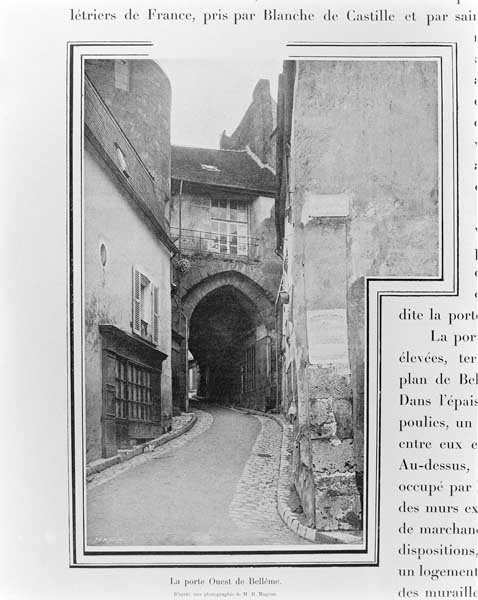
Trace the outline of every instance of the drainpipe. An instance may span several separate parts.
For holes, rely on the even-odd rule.
[[[281,322],[281,328],[279,332],[279,320],[280,292],[282,289],[284,275],[282,275],[277,295],[275,301],[275,328],[276,336],[275,343],[276,365],[276,409],[280,411],[281,404],[282,382],[282,358],[279,366],[279,356],[281,355],[282,345],[282,332],[283,322]],[[279,387],[279,378],[281,378],[281,384]]]
[[[280,404],[279,383],[279,379],[282,375],[282,364],[279,365],[279,355],[278,340],[281,339],[282,330],[279,335],[278,326],[278,304],[279,296],[277,296],[275,303],[275,348],[276,362],[275,360],[276,367],[275,371],[276,381],[276,410],[280,411]]]
[[[189,389],[189,363],[188,356],[189,352],[188,347],[188,339],[189,331],[188,318],[182,309],[180,300],[176,297],[179,314],[184,318],[185,326],[185,398],[184,403],[186,412],[189,412],[189,397],[188,393]],[[179,244],[178,242],[179,257],[182,258],[182,204],[183,182],[181,178],[180,183],[178,200],[179,206],[178,205],[179,213]]]
[[[189,398],[188,394],[189,388],[189,376],[188,353],[189,355],[188,347],[189,325],[187,316],[181,307],[181,303],[180,299],[174,296],[176,303],[178,312],[184,320],[185,324],[185,398],[184,402],[185,408],[185,412],[189,412]]]
[[[184,317],[185,325],[185,376],[186,374],[185,381],[185,408],[186,412],[189,412],[189,362],[188,358],[189,352],[189,346],[188,342],[189,330],[188,318],[182,309],[180,309],[180,314]]]
[[[181,178],[180,183],[178,200],[179,204],[179,244],[178,248],[180,257],[181,257],[182,242],[182,195],[183,185],[183,181]]]

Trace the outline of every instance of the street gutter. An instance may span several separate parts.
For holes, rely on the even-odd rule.
[[[283,434],[282,437],[281,454],[279,476],[277,492],[277,509],[281,518],[287,527],[299,536],[312,542],[329,543],[333,544],[356,543],[359,541],[355,535],[345,532],[324,532],[308,526],[300,522],[296,514],[293,512],[288,503],[290,480],[289,474],[290,468],[288,454],[287,425],[281,417],[273,413],[266,413],[252,409],[243,409],[239,407],[231,407],[227,407],[231,410],[245,414],[251,414],[269,418],[274,420],[281,426]]]
[[[108,468],[120,463],[123,463],[143,453],[151,451],[155,448],[164,444],[182,435],[192,429],[197,420],[197,415],[191,412],[191,418],[182,428],[174,432],[169,432],[159,437],[134,447],[130,450],[125,451],[112,457],[95,461],[86,467],[86,477],[103,471]]]

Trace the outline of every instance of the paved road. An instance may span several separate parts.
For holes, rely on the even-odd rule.
[[[280,434],[263,427],[259,418],[220,408],[210,406],[195,426],[206,430],[179,446],[163,447],[151,455],[151,459],[87,491],[87,527],[89,544],[146,546],[153,545],[227,545],[276,543],[281,544],[301,544],[305,542],[285,527],[275,509],[275,495]],[[263,503],[259,514],[257,503],[258,489]],[[269,467],[256,468],[269,460]]]

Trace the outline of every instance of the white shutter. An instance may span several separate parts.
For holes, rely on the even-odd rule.
[[[141,335],[141,273],[133,265],[133,273],[132,296],[132,327],[134,332]]]
[[[153,285],[153,291],[152,314],[152,331],[153,343],[157,345],[159,342],[159,287]]]

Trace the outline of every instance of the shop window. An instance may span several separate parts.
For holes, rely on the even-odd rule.
[[[151,383],[151,370],[118,356],[115,365],[115,414],[116,418],[136,421],[151,422],[153,418],[153,411]]]

